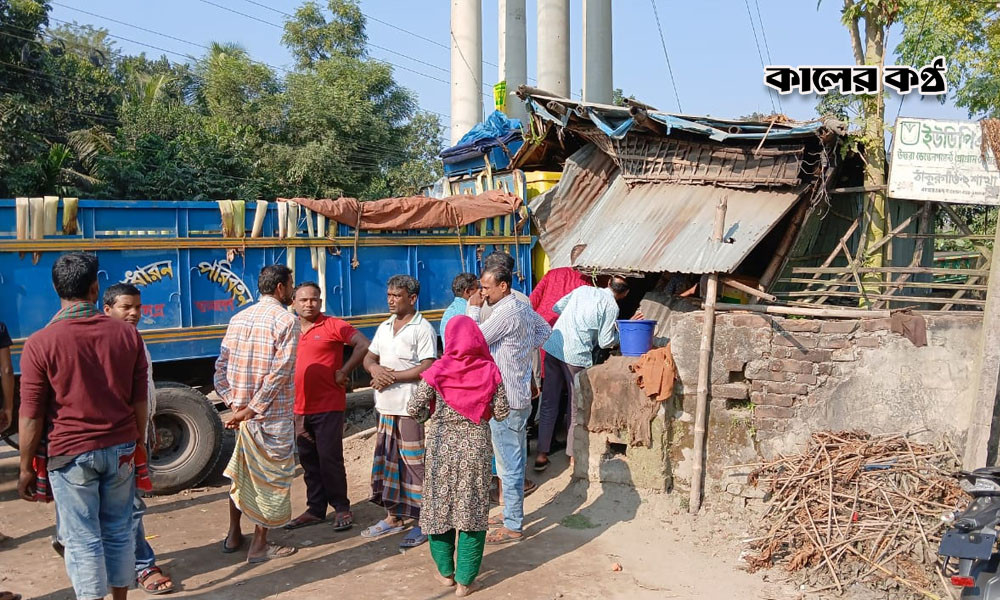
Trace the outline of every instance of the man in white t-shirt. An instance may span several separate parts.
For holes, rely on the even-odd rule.
[[[420,381],[420,373],[430,367],[436,357],[436,333],[433,327],[415,308],[420,287],[418,280],[406,275],[395,275],[387,281],[387,296],[390,318],[379,326],[370,344],[363,365],[371,375],[378,415],[377,436],[372,472],[372,502],[387,509],[387,517],[360,533],[365,538],[379,537],[402,531],[406,518],[419,519],[423,479],[424,427],[406,414],[406,405]],[[400,545],[405,548],[418,546],[428,540],[417,524],[406,535]]]

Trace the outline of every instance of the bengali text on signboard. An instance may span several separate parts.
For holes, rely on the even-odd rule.
[[[888,193],[892,198],[966,204],[1000,205],[1000,172],[991,152],[984,157],[981,153],[982,132],[979,123],[971,121],[954,121],[908,118],[899,118],[896,122],[891,154]]]

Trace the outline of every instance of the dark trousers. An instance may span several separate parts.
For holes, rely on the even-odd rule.
[[[574,376],[584,368],[570,365],[554,357],[550,354],[545,355],[545,376],[543,380],[542,396],[539,411],[539,422],[537,448],[537,452],[549,454],[560,410],[560,404],[564,391],[567,395],[568,401],[566,413],[569,420],[567,438],[567,455],[572,457],[573,445],[573,427],[575,420],[573,386]]]
[[[350,502],[347,495],[347,480],[343,454],[343,436],[345,417],[345,411],[331,411],[306,415],[296,415],[296,437],[300,463],[304,470],[304,478],[307,490],[307,505],[309,513],[320,518],[325,518],[328,504],[338,512],[350,511]]]

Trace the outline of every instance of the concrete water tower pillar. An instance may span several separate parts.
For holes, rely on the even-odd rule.
[[[451,44],[451,145],[456,144],[463,135],[482,120],[483,97],[482,58],[482,0],[451,0],[450,40]]]
[[[538,0],[537,20],[538,24],[538,50],[537,54],[538,88],[567,98],[571,96],[570,77],[570,35],[569,0]]]
[[[612,0],[583,0],[583,100],[587,102],[611,104],[613,91],[612,50]]]
[[[498,0],[498,54],[499,58],[498,81],[506,81],[507,92],[506,105],[506,113],[509,117],[521,120],[522,125],[526,125],[526,111],[522,102],[511,94],[520,85],[527,83],[526,31],[525,0]]]

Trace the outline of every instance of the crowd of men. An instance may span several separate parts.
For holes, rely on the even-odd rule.
[[[244,552],[250,564],[291,556],[296,548],[268,541],[273,528],[295,529],[330,521],[337,532],[353,527],[343,452],[346,394],[350,373],[361,365],[370,374],[377,414],[370,501],[385,508],[385,517],[361,531],[362,537],[377,538],[405,531],[400,547],[416,547],[428,539],[419,524],[424,476],[424,426],[406,411],[423,372],[438,358],[438,333],[417,309],[421,283],[405,274],[387,280],[388,317],[370,340],[344,320],[322,314],[322,290],[312,281],[295,285],[293,271],[282,265],[269,265],[258,276],[259,301],[232,317],[222,342],[214,379],[215,391],[232,412],[224,426],[236,431],[236,447],[223,473],[230,480],[229,527],[219,549],[224,553]],[[174,582],[156,566],[155,556],[144,535],[141,489],[149,489],[146,452],[154,399],[151,357],[136,327],[142,307],[139,289],[120,283],[105,289],[102,309],[98,307],[98,263],[95,255],[72,253],[59,257],[52,268],[52,281],[62,307],[47,326],[27,339],[21,358],[20,451],[19,495],[27,501],[54,500],[58,522],[54,545],[64,552],[66,568],[78,599],[123,598],[134,583],[153,595],[174,591]],[[537,410],[539,443],[534,469],[546,469],[563,398],[569,396],[567,415],[571,429],[573,376],[591,364],[594,349],[614,345],[618,303],[629,291],[625,278],[615,277],[602,289],[573,268],[553,269],[539,282],[530,298],[513,289],[515,265],[511,255],[498,251],[485,258],[482,274],[460,273],[453,279],[454,300],[439,325],[442,338],[449,319],[462,314],[477,323],[502,378],[510,410],[504,421],[489,420],[502,515],[490,519],[486,544],[516,543],[522,540],[527,460],[527,429]],[[7,331],[0,323],[0,353],[4,398],[0,429],[10,421],[13,390]],[[306,510],[292,518],[291,494],[297,452],[307,490]],[[255,526],[252,536],[243,535],[243,516]],[[566,453],[572,458],[572,428]]]

